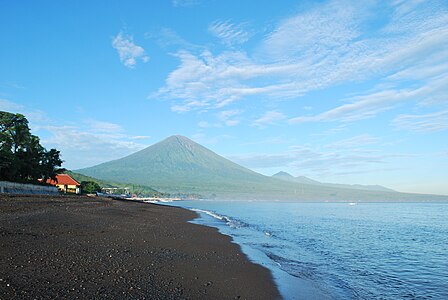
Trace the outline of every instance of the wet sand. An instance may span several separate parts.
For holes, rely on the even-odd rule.
[[[280,299],[278,290],[274,283],[270,272],[262,266],[251,263],[236,244],[232,243],[230,237],[218,233],[216,229],[189,223],[197,215],[193,212],[179,208],[99,198],[46,196],[13,196],[0,194],[0,299],[101,298],[142,299]]]

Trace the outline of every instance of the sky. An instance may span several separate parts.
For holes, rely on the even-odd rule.
[[[325,182],[360,184],[379,184],[404,192],[448,194],[448,2],[424,0],[356,1],[186,0],[134,1],[62,1],[0,0],[0,110],[25,114],[29,121],[32,133],[39,136],[44,147],[60,149],[65,168],[77,169],[123,157],[175,134],[181,134],[244,166],[266,175],[283,171]]]

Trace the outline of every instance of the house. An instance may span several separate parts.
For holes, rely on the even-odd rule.
[[[56,181],[49,179],[48,178],[47,183],[56,186],[60,192],[67,193],[81,194],[81,187],[80,183],[79,183],[70,176],[66,174],[58,174],[56,177]]]

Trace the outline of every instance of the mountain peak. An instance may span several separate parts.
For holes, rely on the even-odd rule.
[[[215,192],[227,187],[237,185],[241,190],[247,181],[256,182],[266,180],[264,176],[236,164],[182,135],[174,135],[126,157],[89,168],[80,170],[82,174],[87,174],[97,178],[120,182],[126,182],[150,186],[164,192],[182,192],[189,193],[201,191]]]
[[[186,141],[193,142],[192,140],[182,135],[177,134],[166,138],[165,141]]]
[[[164,140],[158,143],[158,144],[163,145],[165,145],[169,147],[174,147],[178,148],[178,147],[182,148],[186,148],[188,149],[200,147],[200,145],[188,138],[184,136],[180,135],[172,135]]]

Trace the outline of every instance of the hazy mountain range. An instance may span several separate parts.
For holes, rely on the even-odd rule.
[[[392,189],[379,185],[371,185],[349,184],[323,183],[309,178],[304,176],[299,176],[295,177],[290,174],[282,171],[272,175],[272,177],[292,182],[307,184],[317,185],[324,186],[340,188],[345,188],[361,190],[379,191],[390,192],[397,192]]]
[[[205,198],[244,200],[242,199],[260,200],[303,201],[423,201],[446,200],[447,197],[426,195],[399,193],[381,186],[346,185],[322,183],[305,177],[294,177],[284,172],[278,173],[271,177],[262,175],[237,164],[221,156],[183,136],[176,135],[168,138],[147,148],[123,158],[76,171],[79,173],[103,180],[147,186],[162,192],[188,194],[195,194]]]

